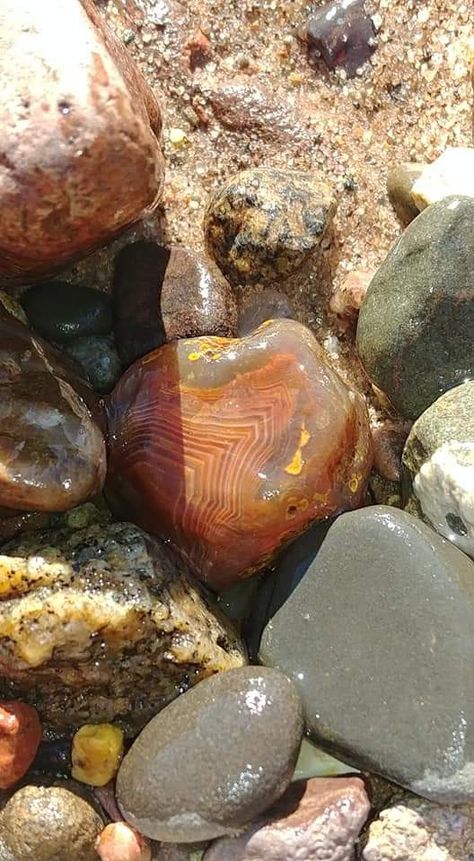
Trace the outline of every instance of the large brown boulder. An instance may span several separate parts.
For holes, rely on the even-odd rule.
[[[157,136],[160,129],[159,109],[152,94],[120,44],[102,21],[91,0],[41,0],[3,0],[0,7],[0,80],[2,95],[0,118],[0,283],[28,283],[101,245],[138,218],[159,199],[163,178],[163,161]]]

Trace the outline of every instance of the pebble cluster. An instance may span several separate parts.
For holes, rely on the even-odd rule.
[[[310,284],[337,242],[334,230],[340,194],[323,172],[259,165],[232,174],[210,197],[202,214],[201,250],[146,238],[122,243],[115,253],[111,295],[64,275],[63,266],[95,250],[160,202],[163,184],[160,111],[154,95],[92,0],[45,1],[41,15],[32,0],[6,1],[0,10],[7,60],[19,70],[10,87],[0,145],[10,181],[0,186],[0,547],[0,858],[11,861],[318,861],[470,861],[474,851],[474,268],[474,147],[447,147],[434,161],[394,163],[386,173],[386,193],[400,224],[400,236],[379,267],[360,266],[325,301],[331,336],[309,326],[291,279]],[[307,49],[308,69],[357,78],[377,51],[380,28],[362,0],[334,0],[311,11],[296,37]],[[288,113],[265,112],[265,96],[256,93],[247,116],[231,120],[283,141],[299,134]],[[76,28],[76,50],[68,58],[48,36],[61,19]],[[205,64],[211,45],[202,32],[188,42],[191,66]],[[216,111],[236,97],[239,80],[212,102]],[[340,361],[340,338],[350,351],[354,375]],[[176,127],[167,136],[177,148],[187,144]]]

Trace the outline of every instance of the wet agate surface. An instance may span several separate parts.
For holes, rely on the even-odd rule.
[[[108,496],[116,511],[169,542],[185,557],[198,577],[218,590],[254,573],[270,561],[281,545],[300,534],[312,522],[362,504],[371,460],[367,411],[361,395],[349,389],[326,363],[325,354],[309,330],[293,320],[269,321],[242,339],[206,338],[187,339],[163,346],[136,362],[123,376],[108,402],[110,442]]]
[[[100,426],[100,409],[98,400],[76,371],[74,364],[32,333],[25,325],[0,308],[0,506],[16,510],[59,511],[73,507],[100,491],[105,477],[106,461],[105,443]]]

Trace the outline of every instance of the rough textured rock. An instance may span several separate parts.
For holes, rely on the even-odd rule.
[[[377,819],[370,825],[367,842],[361,856],[363,861],[472,861],[474,845],[474,808],[472,804],[457,806],[436,805],[420,799],[408,797],[402,801],[382,811]]]
[[[5,0],[1,6],[0,21],[2,70],[0,74],[4,92],[0,142],[2,161],[0,176],[0,281],[29,283],[103,243],[136,219],[159,199],[163,177],[163,162],[155,132],[159,130],[159,111],[153,97],[131,63],[125,49],[104,26],[92,0],[43,1],[40,5],[32,0]],[[63,33],[65,38],[51,38],[51,33]]]
[[[376,48],[376,35],[373,22],[365,8],[364,0],[334,0],[315,9],[310,16],[305,30],[302,35],[307,39],[310,57],[321,57],[330,70],[342,67],[348,77],[354,77],[358,71],[370,58]]]
[[[194,252],[178,247],[166,248],[153,242],[142,240],[127,246],[118,253],[115,264],[114,289],[114,307],[115,329],[119,352],[123,362],[127,365],[168,341],[204,335],[232,336],[235,332],[237,316],[236,301],[231,288],[215,265]]]
[[[101,395],[108,394],[116,384],[122,373],[122,364],[111,337],[87,336],[76,338],[65,346],[65,352],[75,360],[81,367],[85,377],[96,392]]]
[[[412,194],[413,186],[424,170],[425,165],[421,164],[408,162],[397,165],[390,169],[387,176],[387,190],[389,199],[402,225],[405,227],[419,215],[420,209],[415,202]]]
[[[38,786],[30,785],[18,790],[7,803],[0,813],[0,858],[4,861],[62,861],[97,861],[95,842],[103,827],[103,822],[94,809],[82,798],[62,786]]]
[[[45,338],[54,342],[67,342],[79,336],[108,334],[112,327],[112,313],[110,297],[105,293],[77,284],[71,284],[59,281],[49,281],[31,288],[21,295],[21,304],[33,329]]]
[[[365,270],[361,269],[350,272],[339,287],[333,294],[329,303],[329,308],[331,312],[337,315],[339,326],[343,331],[356,324],[358,313],[363,302],[371,280],[374,274],[374,270]]]
[[[114,721],[132,735],[169,701],[205,676],[244,664],[244,654],[230,624],[214,613],[188,578],[184,566],[178,566],[163,547],[131,524],[116,523],[72,531],[62,530],[37,533],[6,545],[0,558],[1,589],[0,620],[0,694],[22,699],[36,705],[45,726],[57,734],[66,734],[84,724]]]
[[[318,778],[293,784],[275,806],[259,821],[238,837],[220,839],[214,842],[206,853],[204,861],[254,861],[259,858],[268,861],[321,861],[353,861],[355,844],[370,810],[370,806],[362,780],[356,777],[340,778]]]
[[[128,369],[115,389],[109,403],[109,498],[119,512],[167,540],[190,562],[196,575],[219,591],[263,568],[285,542],[297,536],[314,521],[359,505],[364,498],[371,458],[366,407],[360,395],[349,389],[326,363],[326,358],[311,332],[296,321],[280,320],[264,323],[256,332],[240,340],[213,338],[188,339],[163,347]]]
[[[413,426],[403,451],[404,483],[404,502],[413,511],[413,501],[419,505],[423,515],[435,529],[469,555],[474,556],[474,382],[466,382],[443,395],[423,413]]]
[[[474,197],[451,197],[429,207],[407,228],[373,278],[359,315],[357,334],[358,351],[369,377],[383,391],[402,414],[410,418],[416,418],[445,391],[474,376],[474,343],[471,336],[474,328],[474,234],[472,228],[474,217]]]
[[[100,492],[105,477],[106,459],[105,443],[99,424],[102,420],[97,397],[73,367],[69,367],[70,360],[33,335],[25,325],[5,311],[2,304],[0,311],[0,504],[10,509],[60,511],[72,507]]]
[[[415,205],[421,210],[432,204],[452,195],[460,195],[474,197],[474,147],[448,147],[435,162],[424,167],[422,173],[417,177],[412,189],[412,195]]]
[[[238,333],[239,337],[243,337],[249,334],[266,321],[272,319],[295,318],[295,312],[288,298],[282,293],[278,291],[269,289],[265,289],[244,302],[239,312],[238,327]]]
[[[458,803],[474,798],[474,686],[472,678],[474,606],[474,564],[462,553],[416,519],[397,509],[379,506],[341,515],[332,525],[316,557],[284,605],[277,610],[264,630],[259,651],[261,663],[279,668],[295,681],[302,695],[307,726],[317,744],[361,769],[374,771],[432,800]]]
[[[240,172],[210,199],[205,216],[204,228],[208,252],[216,261],[222,271],[232,283],[266,283],[275,286],[307,263],[318,248],[336,210],[336,200],[330,186],[317,174],[260,167]]]
[[[303,727],[301,704],[294,685],[283,675],[267,668],[248,667],[215,676],[204,681],[172,703],[148,724],[123,760],[117,779],[117,799],[125,819],[148,837],[167,842],[194,842],[233,833],[251,821],[278,799],[289,785],[299,749]]]

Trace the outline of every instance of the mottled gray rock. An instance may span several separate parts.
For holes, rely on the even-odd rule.
[[[474,856],[474,804],[458,806],[437,805],[418,798],[408,797],[400,802],[380,812],[379,817],[370,825],[367,842],[362,853],[362,861],[471,861]]]
[[[166,708],[147,725],[124,758],[117,777],[117,800],[125,819],[148,837],[167,842],[194,842],[236,832],[273,804],[284,792],[291,780],[301,740],[302,728],[302,708],[295,686],[282,674],[268,668],[248,667],[224,673],[202,682]]]
[[[474,680],[472,669],[474,658],[474,564],[462,553],[420,521],[397,509],[373,506],[340,516],[330,529],[318,553],[294,591],[266,625],[258,652],[262,663],[278,668],[295,681],[304,700],[306,723],[316,743],[360,769],[374,771],[432,800],[459,802],[474,798]]]
[[[354,854],[354,846],[370,810],[370,806],[362,780],[356,777],[320,778],[294,783],[276,805],[262,818],[241,835],[233,838],[222,838],[214,842],[205,854],[204,861],[255,861],[260,858],[269,861],[338,861],[352,861]]]
[[[73,340],[65,346],[65,351],[80,364],[85,376],[94,390],[100,394],[107,394],[112,390],[121,375],[122,369],[122,364],[111,337],[85,336]]]
[[[392,249],[372,280],[359,315],[357,334],[357,347],[364,366],[373,383],[382,390],[401,413],[410,418],[416,418],[444,392],[474,376],[474,278],[474,197],[450,197],[427,208],[406,230]]]
[[[418,505],[423,516],[432,524],[435,529],[469,555],[474,557],[474,382],[466,382],[443,395],[423,413],[415,423],[408,437],[403,453],[404,502],[411,512]]]

